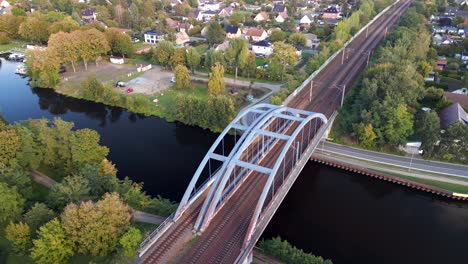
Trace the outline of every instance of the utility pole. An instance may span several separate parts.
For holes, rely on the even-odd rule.
[[[343,49],[341,64],[343,65],[344,61],[344,59],[346,48]]]
[[[345,93],[346,85],[343,85],[342,93],[341,104],[341,108],[343,105],[344,101],[344,97]]]
[[[369,26],[367,26],[366,31],[366,40],[368,36]]]
[[[312,99],[312,95],[313,87],[313,79],[310,83],[310,88],[309,99],[309,103]]]
[[[367,59],[366,66],[368,66],[370,58],[371,52],[372,51],[368,51],[367,56],[368,54]]]
[[[384,40],[386,38],[388,27],[385,27]]]

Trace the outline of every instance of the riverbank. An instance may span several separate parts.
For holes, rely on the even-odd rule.
[[[365,156],[360,155],[350,156],[344,150],[341,155],[335,151],[330,151],[330,147],[326,147],[322,149],[318,148],[311,158],[313,161],[333,167],[365,175],[405,186],[458,200],[468,200],[468,179],[461,177],[419,171],[418,168],[409,169],[396,164],[393,166],[388,163],[383,164],[377,160],[372,160],[365,157],[370,157],[369,155]],[[374,153],[369,152],[370,155]]]

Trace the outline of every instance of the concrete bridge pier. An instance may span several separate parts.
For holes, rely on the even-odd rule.
[[[253,261],[253,251],[250,251],[250,252],[245,259],[240,262],[242,264],[251,264]]]

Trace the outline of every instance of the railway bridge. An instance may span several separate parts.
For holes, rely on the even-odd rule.
[[[177,210],[142,243],[138,261],[144,263],[251,263],[252,249],[315,149],[331,125],[347,91],[346,87],[350,87],[362,69],[366,67],[371,53],[410,4],[410,0],[399,0],[380,13],[328,60],[285,100],[284,106],[276,106],[268,104],[259,104],[243,111],[224,129],[207,153],[193,176]]]

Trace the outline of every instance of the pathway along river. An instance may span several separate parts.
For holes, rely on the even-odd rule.
[[[305,168],[263,235],[268,238],[279,235],[298,247],[333,260],[335,264],[352,263],[427,263],[468,263],[468,204],[445,199],[425,193],[362,176],[310,163]],[[130,113],[122,109],[65,97],[46,89],[31,89],[28,85],[28,80],[13,73],[16,67],[15,63],[3,61],[0,67],[0,110],[9,123],[30,118],[49,118],[60,117],[65,120],[74,122],[77,128],[93,128],[101,134],[102,143],[111,149],[109,157],[118,166],[120,176],[127,175],[136,181],[144,181],[145,190],[152,195],[158,195],[179,201],[198,164],[217,136],[205,130],[174,123],[169,123],[159,118],[145,117]]]

